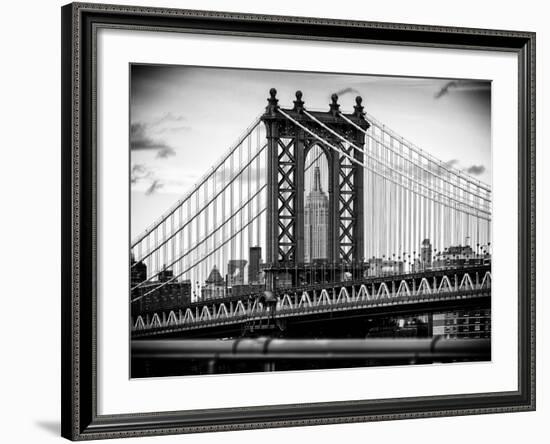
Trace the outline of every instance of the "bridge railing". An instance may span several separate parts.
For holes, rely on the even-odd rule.
[[[490,296],[491,284],[491,272],[486,270],[483,276],[466,273],[454,276],[441,275],[438,280],[424,277],[411,285],[410,277],[395,281],[343,282],[338,285],[333,284],[321,289],[311,287],[299,291],[292,289],[278,293],[274,302],[270,304],[260,297],[233,300],[211,301],[182,310],[137,317],[132,324],[132,331],[136,334],[148,331],[164,331],[174,329],[181,330],[239,323],[249,320],[257,320],[340,310],[351,310],[388,305],[413,304],[451,299],[463,299]]]
[[[131,345],[133,362],[144,360],[171,360],[178,361],[193,360],[217,362],[224,361],[246,361],[246,360],[275,362],[284,360],[299,361],[324,360],[328,361],[345,360],[370,360],[399,361],[406,360],[412,363],[422,360],[436,361],[485,360],[490,359],[491,351],[490,339],[444,339],[437,336],[432,338],[329,339],[273,339],[264,337],[252,339],[247,338],[222,340],[199,339],[189,340],[134,340]]]

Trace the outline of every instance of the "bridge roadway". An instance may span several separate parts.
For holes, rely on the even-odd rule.
[[[159,337],[211,337],[216,338],[242,336],[244,331],[262,333],[284,330],[295,324],[318,325],[334,321],[340,322],[339,329],[345,328],[346,323],[369,318],[376,318],[418,315],[460,309],[490,308],[491,270],[489,264],[464,268],[451,268],[404,274],[373,277],[333,283],[320,283],[277,290],[272,301],[267,301],[264,293],[230,297],[207,301],[198,301],[175,312],[157,313],[144,317],[140,316],[132,320],[132,339]]]

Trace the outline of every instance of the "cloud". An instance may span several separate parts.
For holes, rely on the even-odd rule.
[[[156,140],[152,138],[149,134],[149,125],[141,122],[132,123],[130,127],[130,146],[131,150],[148,150],[163,149],[170,148],[164,141],[160,140]]]
[[[143,164],[134,164],[131,169],[130,176],[130,183],[134,186],[133,189],[144,189],[141,187],[145,187],[145,195],[151,195],[155,193],[160,189],[164,187],[164,182],[155,177],[154,172]]]
[[[440,91],[436,93],[434,97],[437,99],[438,99],[447,94],[448,94],[450,88],[456,87],[458,83],[457,81],[453,81],[446,83],[441,89]]]
[[[452,159],[444,163],[448,167],[458,168],[467,173],[473,175],[479,175],[483,174],[486,170],[486,167],[483,165],[475,165],[475,164],[468,167],[461,168],[460,166],[461,162],[459,159]]]
[[[485,166],[481,165],[472,165],[466,169],[464,170],[468,173],[474,175],[480,175],[484,173],[486,169]]]
[[[480,176],[488,169],[483,165],[477,165],[473,164],[468,167],[462,167],[463,163],[458,159],[452,159],[442,164],[434,163],[431,162],[423,165],[427,170],[433,173],[437,176],[441,176],[446,177],[445,167],[451,168],[475,176]],[[418,168],[406,162],[405,164],[399,167],[399,171],[388,169],[384,170],[388,176],[394,176],[397,180],[399,172],[405,173],[413,177]]]
[[[181,132],[183,131],[187,131],[191,129],[191,127],[187,125],[182,125],[178,126],[166,127],[156,129],[155,132],[156,134],[175,133]]]
[[[174,167],[170,162],[166,162],[163,166],[149,167],[145,164],[139,163],[133,164],[131,168],[131,175],[130,179],[132,191],[142,193],[147,196],[155,194],[172,194],[181,195],[187,192],[202,176],[198,173],[190,172],[182,176],[180,167]]]
[[[186,120],[184,116],[180,115],[176,115],[171,112],[167,112],[159,118],[151,123],[150,126],[151,130],[156,134],[173,133],[190,130],[192,128],[189,126],[181,123]]]
[[[445,165],[449,167],[452,167],[459,163],[459,160],[457,159],[452,159],[446,162],[445,161]]]
[[[434,94],[434,98],[438,99],[448,94],[453,90],[462,92],[469,91],[490,91],[490,81],[468,80],[453,80],[446,83],[439,91]]]
[[[164,147],[157,152],[157,158],[165,158],[176,155],[176,153],[174,149],[170,147]]]
[[[248,181],[252,184],[264,183],[266,179],[267,170],[265,166],[257,167],[255,161],[252,164],[248,166],[246,170],[243,171],[241,175],[239,175],[237,170],[234,170],[231,174],[229,167],[227,165],[219,167],[214,173],[214,179],[216,183],[223,186],[228,183],[233,179],[238,180],[237,177],[242,177],[244,184]],[[259,175],[259,181],[257,180]]]
[[[158,191],[158,190],[164,186],[164,185],[160,180],[156,179],[155,178],[147,190],[145,192],[146,195],[151,195]]]
[[[166,158],[170,156],[176,155],[175,149],[167,143],[161,136],[166,133],[176,133],[182,131],[190,130],[190,127],[181,123],[185,120],[184,116],[174,114],[169,111],[158,118],[149,123],[143,122],[135,122],[130,125],[130,148],[135,151],[140,150],[157,150],[157,158]]]
[[[180,115],[176,115],[171,112],[167,112],[151,124],[154,126],[158,126],[164,123],[169,122],[181,122],[185,120],[184,116]]]
[[[360,93],[357,89],[350,87],[346,87],[336,92],[336,93],[338,96],[342,96],[346,94],[353,94],[360,95]]]
[[[134,164],[131,169],[130,178],[130,180],[132,184],[136,184],[149,178],[152,176],[152,171],[149,170],[145,165],[141,164]]]

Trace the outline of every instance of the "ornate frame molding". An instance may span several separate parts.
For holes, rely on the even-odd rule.
[[[535,33],[526,32],[295,17],[78,3],[62,7],[62,354],[62,436],[72,440],[79,440],[293,426],[535,410]],[[139,30],[206,33],[351,42],[505,51],[516,52],[519,62],[519,152],[519,323],[518,336],[519,378],[517,391],[448,396],[398,398],[380,401],[348,401],[306,404],[111,415],[97,415],[96,364],[96,276],[95,89],[95,40],[98,27],[121,28]]]

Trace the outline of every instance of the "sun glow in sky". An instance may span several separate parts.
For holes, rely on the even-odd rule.
[[[131,65],[130,147],[131,151],[131,233],[132,239],[154,222],[192,186],[238,138],[266,107],[269,88],[276,87],[280,106],[291,108],[297,89],[302,90],[306,108],[327,110],[331,94],[337,92],[342,112],[352,112],[356,96],[361,94],[366,111],[405,138],[437,158],[467,172],[485,183],[491,184],[491,90],[489,81],[471,80],[411,78],[257,70],[249,70],[153,65]]]

